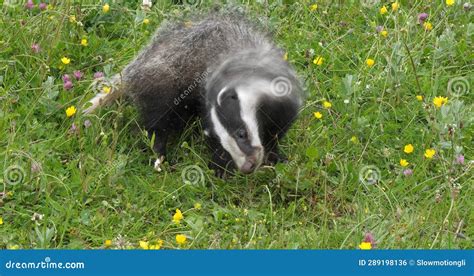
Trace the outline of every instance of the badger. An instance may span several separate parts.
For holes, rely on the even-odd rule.
[[[287,159],[278,151],[278,144],[296,118],[303,101],[303,93],[300,82],[295,71],[284,57],[284,51],[275,45],[268,34],[242,14],[215,12],[190,21],[178,20],[166,22],[159,27],[148,46],[118,74],[113,77],[113,87],[111,92],[97,94],[91,101],[84,113],[89,113],[123,95],[129,96],[137,106],[145,129],[153,142],[153,149],[158,156],[154,166],[159,172],[166,155],[166,146],[170,137],[179,135],[193,118],[200,118],[212,155],[209,166],[219,177],[236,169],[244,174],[252,173],[263,164],[271,165]]]

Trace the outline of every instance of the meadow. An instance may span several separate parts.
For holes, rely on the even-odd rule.
[[[0,248],[137,249],[374,249],[399,248],[472,249],[474,236],[473,187],[474,128],[473,123],[474,36],[473,5],[459,1],[381,1],[373,0],[351,1],[206,1],[154,1],[151,8],[143,7],[141,1],[4,1],[0,9]],[[213,9],[216,5],[223,9],[240,8],[271,34],[286,53],[283,57],[294,65],[305,87],[306,101],[298,119],[280,145],[289,163],[262,168],[255,174],[218,178],[206,167],[210,159],[199,121],[192,123],[186,132],[169,146],[168,161],[161,172],[153,171],[154,154],[133,105],[122,99],[92,115],[82,115],[83,106],[95,93],[109,89],[107,79],[122,69],[147,43],[158,26],[165,20],[187,20],[192,13]]]

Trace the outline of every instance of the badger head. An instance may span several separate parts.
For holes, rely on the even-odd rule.
[[[264,148],[261,141],[261,136],[259,132],[259,125],[257,119],[257,113],[259,106],[259,98],[255,92],[245,86],[236,86],[232,87],[223,87],[217,94],[214,102],[210,108],[210,120],[212,124],[211,132],[217,138],[224,149],[229,153],[233,160],[236,168],[242,173],[249,174],[258,168],[262,163],[264,156]]]

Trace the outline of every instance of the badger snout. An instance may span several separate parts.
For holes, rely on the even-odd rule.
[[[245,161],[241,167],[240,166],[240,171],[245,174],[249,174],[256,170],[259,167],[262,162],[263,154],[263,150],[259,149],[255,150],[254,154],[246,157]]]

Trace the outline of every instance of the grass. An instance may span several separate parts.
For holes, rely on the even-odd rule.
[[[296,68],[306,86],[307,100],[299,118],[280,145],[290,161],[245,177],[240,175],[224,180],[214,177],[207,167],[209,156],[199,124],[195,123],[169,147],[169,163],[160,174],[151,169],[155,156],[138,121],[135,108],[123,100],[90,116],[81,116],[80,107],[97,91],[91,85],[94,73],[102,71],[108,78],[125,66],[149,40],[157,26],[165,19],[185,17],[196,9],[205,10],[214,6],[207,0],[198,5],[175,5],[161,0],[149,11],[143,11],[135,1],[112,1],[109,12],[103,13],[101,4],[51,2],[53,8],[42,11],[4,2],[0,24],[0,182],[0,248],[140,248],[139,242],[162,243],[162,248],[259,248],[335,248],[356,249],[369,231],[376,238],[378,248],[473,248],[474,229],[473,194],[473,113],[474,29],[472,9],[467,12],[460,3],[448,7],[443,1],[400,1],[400,8],[394,12],[387,0],[388,14],[380,15],[381,3],[372,5],[365,1],[318,1],[318,9],[311,11],[309,1],[269,1],[242,1],[241,5],[274,36],[277,43],[287,51],[288,59]],[[63,88],[62,76],[79,69],[85,76],[68,91]],[[424,11],[433,27],[429,32],[419,25],[417,16]],[[432,103],[436,96],[448,97],[448,102],[439,108]],[[73,104],[79,110],[74,116],[67,118],[64,110]],[[176,209],[181,209],[184,217],[178,225],[172,221]],[[178,246],[175,236],[183,233],[188,239]],[[403,150],[408,143],[414,146],[414,153],[406,154]],[[431,159],[424,156],[425,149],[437,151]],[[384,26],[386,37],[376,31],[376,26]],[[410,164],[402,169],[399,159],[406,159]],[[67,66],[60,61],[63,56],[72,59]],[[41,46],[37,54],[30,48],[34,44]],[[376,62],[371,68],[365,64],[368,58]],[[414,172],[406,177],[403,171],[408,168]],[[323,118],[315,119],[313,112],[320,112]],[[333,106],[325,108],[322,101],[329,101]],[[87,39],[87,47],[80,44],[82,37]],[[321,66],[312,62],[322,56]],[[455,161],[464,155],[464,164]]]

